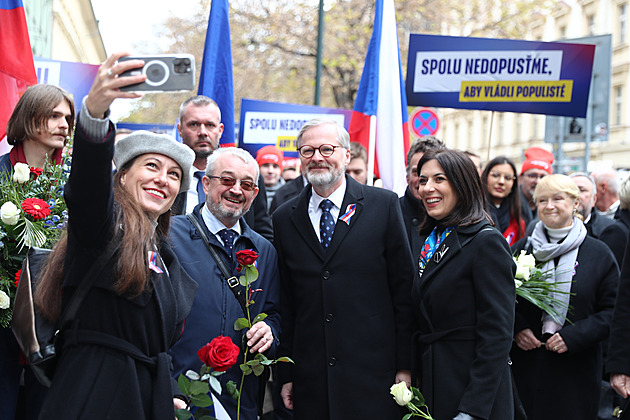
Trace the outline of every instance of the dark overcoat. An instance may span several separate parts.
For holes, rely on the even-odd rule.
[[[601,341],[608,337],[619,275],[619,271],[612,252],[602,242],[587,235],[579,248],[577,256],[577,266],[572,280],[569,319],[572,323],[566,323],[559,332],[569,350],[561,355],[547,350],[543,347],[525,352],[514,344],[511,352],[514,376],[518,391],[529,420],[560,419],[583,420],[596,420],[597,415],[602,368]],[[542,311],[529,302],[519,299],[516,307],[515,334],[530,328],[536,337],[541,341]],[[526,244],[527,237],[513,245],[514,253],[519,254]]]
[[[410,293],[413,274],[411,257],[397,196],[390,191],[362,185],[346,175],[347,186],[340,213],[341,217],[351,204],[356,204],[355,214],[346,222],[337,220],[329,250],[325,253],[312,226],[307,210],[312,191],[310,184],[297,197],[278,208],[273,215],[275,245],[278,251],[281,283],[281,307],[282,319],[281,354],[290,356],[295,362],[294,366],[280,365],[278,369],[283,383],[292,381],[295,420],[400,419],[400,415],[389,391],[398,370],[410,368],[410,349],[412,310]]]
[[[599,238],[602,241],[607,244],[614,254],[619,267],[621,268],[630,231],[630,210],[626,209],[619,209],[615,215],[614,222],[605,228],[602,232]]]
[[[606,366],[606,373],[621,373],[630,376],[630,247],[626,247],[624,254],[623,263],[619,282],[618,293],[616,300],[610,335],[610,344]]]
[[[412,296],[419,312],[419,330],[416,338],[419,360],[415,373],[420,380],[420,386],[433,417],[440,420],[450,420],[460,411],[481,419],[509,420],[513,418],[513,401],[509,357],[513,328],[515,292],[514,279],[515,265],[505,238],[485,220],[475,224],[454,229],[437,250],[420,276],[419,269],[414,280]]]
[[[415,258],[420,253],[427,235],[424,232],[420,233],[420,223],[425,212],[422,202],[413,196],[408,186],[405,191],[405,193],[399,200],[405,226],[413,257]]]
[[[234,324],[236,320],[245,316],[234,294],[230,289],[216,262],[203,243],[200,235],[185,215],[172,217],[169,237],[173,250],[186,271],[199,285],[191,311],[186,321],[186,329],[181,338],[169,352],[173,358],[173,373],[175,378],[189,370],[199,371],[201,364],[196,351],[219,335],[230,337],[235,344],[243,348],[242,343],[246,330],[235,331]],[[249,307],[252,318],[261,313],[268,315],[264,321],[271,329],[274,339],[272,345],[265,355],[271,358],[275,357],[279,341],[280,318],[279,313],[279,284],[276,252],[271,243],[255,232],[246,224],[243,218],[239,220],[241,231],[233,246],[232,255],[228,258],[227,253],[216,237],[208,231],[201,216],[201,203],[193,211],[213,246],[228,267],[234,266],[235,252],[250,248],[260,254],[256,261],[259,274],[258,279],[252,284],[252,288],[257,290],[252,296],[253,304]],[[259,378],[252,374],[245,377],[241,399],[241,419],[255,419],[257,412]],[[218,378],[223,386],[223,393],[217,397],[229,414],[235,419],[237,411],[236,402],[226,390],[227,381],[233,381],[240,386],[242,375],[239,365],[243,363],[243,350],[241,350],[236,364]],[[233,275],[239,275],[234,269]]]
[[[158,250],[168,274],[152,273],[150,288],[135,298],[114,292],[116,254],[106,266],[85,298],[73,322],[71,330],[64,333],[60,360],[41,414],[41,419],[119,419],[123,418],[172,420],[174,416],[173,399],[174,388],[170,375],[170,362],[167,350],[181,335],[185,318],[192,306],[196,284],[184,271],[167,243],[162,240]],[[78,123],[75,133],[72,171],[65,189],[65,197],[69,211],[68,246],[65,262],[65,277],[63,285],[63,308],[67,305],[70,297],[93,263],[114,238],[116,232],[111,173],[114,139],[113,124],[105,142],[89,142]],[[132,355],[128,346],[133,347],[139,354]]]

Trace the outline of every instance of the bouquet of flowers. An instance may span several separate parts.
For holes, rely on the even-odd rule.
[[[425,403],[425,399],[419,389],[412,386],[410,390],[404,382],[399,383],[395,384],[390,388],[390,392],[398,405],[409,408],[410,413],[404,415],[403,420],[408,420],[412,417],[420,417],[429,420],[433,420]]]
[[[554,318],[555,321],[561,324],[565,321],[571,322],[561,314],[567,312],[572,308],[554,297],[555,293],[567,293],[559,289],[560,283],[552,283],[545,281],[554,275],[553,270],[543,271],[536,263],[534,256],[522,250],[518,256],[513,257],[517,267],[515,278],[516,294],[522,298],[527,300]]]
[[[69,171],[68,163],[58,165],[47,162],[43,168],[34,168],[22,163],[17,163],[11,172],[0,174],[0,298],[0,327],[6,327],[10,325],[14,295],[18,284],[22,263],[30,246],[51,248],[59,237],[67,221],[67,212],[62,190],[66,182]]]

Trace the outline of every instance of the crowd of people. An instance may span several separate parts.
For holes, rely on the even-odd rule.
[[[210,97],[194,96],[181,103],[178,129],[182,144],[169,136],[142,131],[127,133],[120,141],[108,110],[114,100],[139,96],[118,88],[145,80],[143,74],[120,79],[119,74],[144,64],[140,60],[118,61],[125,53],[116,53],[99,68],[91,90],[75,116],[73,100],[62,90],[45,84],[29,88],[16,107],[7,130],[12,152],[0,158],[0,170],[8,174],[17,162],[40,167],[46,159],[59,163],[66,139],[75,127],[71,171],[63,192],[69,211],[67,230],[54,249],[34,296],[39,311],[49,320],[59,319],[92,266],[106,260],[72,322],[62,327],[57,344],[59,359],[50,389],[40,385],[20,358],[19,346],[8,329],[0,330],[0,419],[93,419],[108,418],[171,419],[190,403],[177,386],[176,377],[201,366],[197,351],[216,336],[228,337],[243,350],[273,358],[287,355],[293,362],[274,366],[270,386],[255,375],[245,376],[238,401],[226,392],[229,381],[241,382],[243,355],[219,379],[224,392],[211,391],[213,415],[219,419],[401,419],[405,413],[390,394],[390,386],[400,382],[420,389],[435,420],[608,419],[630,392],[630,249],[626,247],[630,230],[630,179],[619,184],[614,172],[552,174],[553,155],[541,148],[529,148],[519,171],[513,161],[501,155],[482,165],[478,155],[453,149],[431,135],[413,142],[406,157],[407,189],[402,197],[384,189],[367,186],[367,153],[339,123],[321,118],[308,121],[297,134],[297,159],[272,145],[261,148],[255,157],[241,148],[218,148],[223,129],[219,107]],[[529,253],[560,291],[560,319],[517,296],[515,254]],[[267,316],[247,329],[235,329],[235,322],[244,316],[244,307],[221,265],[238,275],[237,251],[255,250],[258,278],[248,309]],[[620,397],[600,403],[600,394],[609,395],[614,389]],[[265,387],[274,404],[269,408],[262,399]]]

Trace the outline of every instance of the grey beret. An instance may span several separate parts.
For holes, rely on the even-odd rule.
[[[190,182],[190,169],[195,159],[195,155],[192,149],[176,140],[172,136],[165,134],[157,134],[149,131],[139,130],[117,141],[115,145],[114,161],[118,169],[124,167],[129,161],[138,156],[148,153],[155,153],[164,155],[176,161],[182,169],[183,174],[179,192],[188,190]]]

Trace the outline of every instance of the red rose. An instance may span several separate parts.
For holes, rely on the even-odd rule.
[[[43,219],[50,215],[50,211],[49,204],[42,200],[37,198],[27,198],[20,204],[25,213],[33,217],[34,220],[38,220]]]
[[[205,365],[210,366],[214,370],[220,372],[224,372],[236,363],[240,348],[233,343],[230,337],[219,336],[213,339],[211,343],[208,343],[200,349],[199,349],[197,353],[200,359]]]
[[[14,284],[16,288],[18,286],[21,274],[21,268],[15,275],[15,280]]]
[[[34,174],[36,178],[43,173],[43,169],[41,168],[34,167],[30,167],[30,173]]]
[[[247,250],[243,250],[236,252],[236,259],[239,264],[243,266],[245,266],[253,264],[258,257],[258,253],[250,249],[245,249]]]

